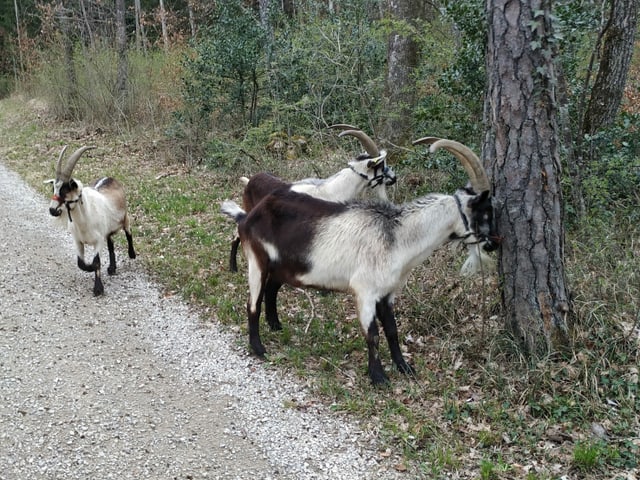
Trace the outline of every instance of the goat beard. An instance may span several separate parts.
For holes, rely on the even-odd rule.
[[[469,277],[478,273],[482,273],[486,274],[496,271],[496,260],[482,249],[480,244],[468,245],[469,254],[460,271],[461,275]]]

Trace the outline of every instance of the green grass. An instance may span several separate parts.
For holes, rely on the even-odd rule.
[[[366,375],[366,351],[351,295],[283,288],[278,301],[283,331],[271,332],[263,321],[260,330],[269,356],[261,366],[295,372],[330,409],[359,418],[363,428],[375,431],[391,454],[401,455],[411,478],[549,479],[577,475],[581,478],[612,478],[639,467],[638,325],[640,306],[640,231],[634,222],[613,216],[606,222],[592,219],[567,234],[567,273],[574,301],[573,347],[562,359],[543,359],[533,366],[520,353],[499,319],[497,279],[488,277],[480,290],[477,280],[458,277],[462,253],[444,249],[412,273],[407,286],[397,298],[397,317],[406,357],[417,367],[416,378],[406,378],[393,369],[384,339],[380,355],[393,384],[385,388],[372,388]],[[127,190],[140,265],[167,289],[201,310],[204,328],[213,321],[238,334],[239,342],[247,345],[245,308],[247,289],[243,258],[237,275],[228,271],[227,262],[234,226],[219,213],[219,202],[227,198],[240,199],[238,176],[252,169],[269,170],[289,178],[330,174],[343,165],[334,158],[347,153],[326,152],[323,162],[292,162],[266,156],[258,145],[252,155],[260,160],[260,166],[230,158],[223,164],[239,166],[215,169],[169,161],[152,144],[156,133],[107,131],[99,134],[75,124],[51,121],[42,105],[14,97],[0,102],[0,154],[9,167],[17,171],[43,196],[51,193],[41,182],[51,176],[61,145],[95,144],[99,147],[81,159],[75,174],[86,181],[107,173],[123,179]],[[392,195],[398,200],[414,196],[402,186],[403,175],[425,176],[404,164],[398,171],[401,180]],[[590,428],[594,422],[606,426],[609,443],[594,438]],[[125,249],[123,238],[116,247]]]

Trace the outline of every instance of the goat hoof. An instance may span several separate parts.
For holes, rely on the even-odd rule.
[[[116,272],[116,267],[108,267],[107,271],[109,275],[114,275]]]
[[[416,371],[414,367],[408,363],[404,362],[403,364],[399,365],[398,364],[398,369],[402,374],[409,375],[415,375]]]
[[[278,331],[282,330],[282,326],[280,322],[278,321],[276,322],[268,322],[271,331]]]
[[[266,350],[263,345],[257,345],[259,346],[251,345],[254,354],[258,357],[262,359],[265,359]]]
[[[386,386],[390,385],[390,381],[388,377],[382,372],[370,372],[369,374],[371,381],[372,384],[376,386]]]
[[[105,290],[101,287],[99,288],[94,288],[93,292],[94,296],[99,296],[103,295],[104,291]]]

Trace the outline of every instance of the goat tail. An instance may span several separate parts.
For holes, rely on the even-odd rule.
[[[228,200],[221,203],[221,212],[231,218],[237,223],[239,223],[247,216],[246,212],[235,202]]]
[[[241,176],[240,178],[240,182],[245,186],[248,185],[250,179],[245,176]]]

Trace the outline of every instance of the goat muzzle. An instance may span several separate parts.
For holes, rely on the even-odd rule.
[[[61,215],[62,211],[59,207],[57,208],[50,207],[49,210],[49,212],[52,216],[57,217]]]
[[[489,252],[495,251],[498,248],[502,241],[502,237],[498,236],[487,236],[482,247],[484,251]]]
[[[55,194],[51,197],[52,202],[57,202],[57,206],[50,206],[49,211],[52,216],[57,217],[61,215],[62,211],[61,206],[64,202],[64,201],[59,195]]]

